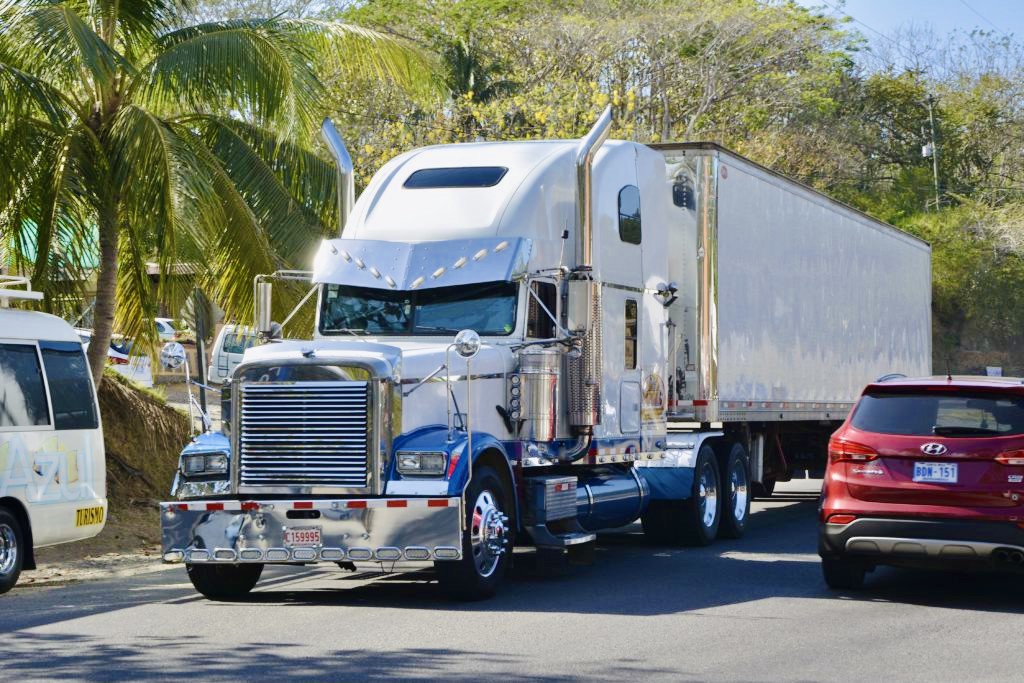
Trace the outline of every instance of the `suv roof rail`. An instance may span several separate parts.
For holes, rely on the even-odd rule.
[[[28,278],[20,276],[0,275],[0,308],[5,308],[9,306],[11,300],[32,300],[37,301],[43,299],[43,293],[31,290],[31,283]],[[22,287],[26,288],[22,290],[16,289],[12,289],[12,287]]]
[[[907,377],[907,375],[900,373],[890,373],[881,376],[876,379],[874,383],[882,383],[898,379],[903,379]]]

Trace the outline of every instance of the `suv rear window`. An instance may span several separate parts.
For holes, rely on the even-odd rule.
[[[1001,396],[990,393],[887,393],[879,392],[863,396],[857,406],[851,421],[853,427],[864,431],[899,435],[965,437],[1024,434],[1024,398],[1012,396]]]

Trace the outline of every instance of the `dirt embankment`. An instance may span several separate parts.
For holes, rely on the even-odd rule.
[[[139,563],[155,563],[159,550],[160,527],[157,502],[167,499],[181,449],[191,436],[187,414],[169,405],[159,395],[136,387],[109,370],[98,392],[107,462],[107,481],[109,508],[106,526],[99,535],[89,540],[41,549],[35,554],[40,571],[23,574],[22,583],[48,583],[107,575]]]

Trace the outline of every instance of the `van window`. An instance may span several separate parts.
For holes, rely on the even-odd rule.
[[[39,363],[35,345],[19,344],[0,344],[0,428],[44,426],[49,424],[49,416],[43,377]]]
[[[226,332],[223,344],[223,352],[233,354],[244,354],[245,350],[254,346],[256,342],[255,336],[233,332]]]
[[[638,306],[636,301],[628,298],[625,303],[625,370],[636,369],[637,365],[638,314]]]
[[[57,430],[86,429],[95,429],[99,426],[88,366],[81,345],[74,343],[39,341],[53,408],[54,425]]]
[[[618,201],[619,225],[619,234],[622,241],[627,243],[639,245],[641,241],[641,217],[639,188],[632,185],[627,185],[620,190]]]

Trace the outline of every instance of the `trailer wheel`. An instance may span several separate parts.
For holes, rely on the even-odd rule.
[[[466,529],[462,535],[462,559],[458,561],[441,561],[435,563],[441,588],[451,598],[464,601],[474,601],[488,598],[494,595],[509,566],[512,548],[512,528],[505,510],[510,499],[504,483],[494,469],[485,466],[475,470],[466,492]]]
[[[646,536],[656,544],[679,545],[709,545],[715,538],[719,529],[721,505],[719,469],[714,451],[710,445],[705,444],[699,450],[694,472],[694,479],[690,498],[686,500],[668,500],[652,501],[642,518],[642,525]]]
[[[723,498],[721,520],[718,532],[718,537],[734,539],[742,537],[746,527],[750,512],[750,497],[749,464],[746,451],[742,444],[733,443],[725,460],[722,475]]]
[[[0,507],[0,594],[8,592],[17,582],[22,569],[25,549],[25,535],[18,520],[7,510]]]
[[[263,564],[186,564],[187,575],[197,591],[211,600],[236,600],[245,596],[255,587],[262,573]]]

